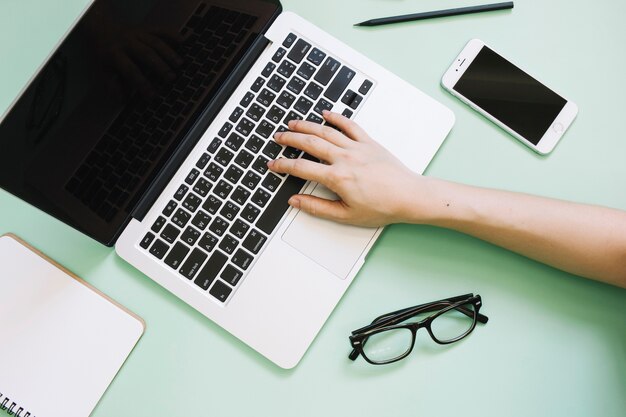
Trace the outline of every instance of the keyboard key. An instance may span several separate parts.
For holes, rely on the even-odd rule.
[[[268,169],[267,164],[269,161],[268,159],[262,156],[258,156],[251,168],[260,174],[263,175],[267,172]]]
[[[326,54],[317,48],[313,48],[313,49],[307,58],[307,60],[315,65],[320,65],[326,56]]]
[[[205,172],[204,175],[212,181],[215,182],[220,176],[223,173],[224,169],[218,165],[214,163],[211,163]]]
[[[244,111],[242,108],[238,107],[237,107],[230,116],[229,119],[231,122],[236,123],[239,119],[243,113]]]
[[[306,62],[305,62],[303,63],[302,63],[297,72],[298,75],[307,80],[311,78],[311,76],[315,73],[316,69],[315,67]]]
[[[250,132],[251,133],[255,126],[255,124],[251,121],[246,118],[243,118],[239,123],[236,128],[237,131],[245,137],[249,136]]]
[[[302,151],[296,148],[289,146],[290,147],[286,147],[283,151],[283,156],[286,158],[291,159],[295,159],[299,157],[302,152]]]
[[[200,178],[194,187],[193,190],[202,197],[205,197],[209,192],[212,186],[212,185],[208,180],[204,178]]]
[[[355,93],[355,94],[350,103],[349,106],[351,108],[354,110],[356,110],[358,106],[359,106],[363,99],[364,98],[360,95]]]
[[[158,233],[164,225],[166,223],[166,219],[164,217],[160,216],[159,216],[153,225],[152,224],[151,230],[156,233]]]
[[[189,194],[185,199],[182,204],[182,206],[192,213],[194,213],[202,202],[202,199],[194,194],[193,193],[189,193]]]
[[[188,213],[181,209],[178,209],[174,215],[172,216],[171,220],[173,223],[181,228],[183,228],[187,223],[190,219],[191,216]]]
[[[285,39],[283,42],[283,46],[288,49],[290,48],[297,38],[296,34],[290,33]]]
[[[253,84],[252,85],[250,89],[255,92],[258,92],[262,87],[265,82],[264,78],[260,77],[257,77],[257,78]]]
[[[298,77],[294,76],[287,85],[287,89],[297,95],[301,92],[304,87],[306,83]]]
[[[151,254],[159,259],[162,259],[165,255],[168,250],[169,250],[169,246],[164,242],[159,239],[157,239],[154,243],[150,249]]]
[[[200,174],[200,172],[196,169],[194,168],[188,175],[185,180],[186,183],[190,185],[194,185],[193,184]]]
[[[231,261],[237,266],[242,269],[245,270],[249,267],[253,259],[252,255],[248,254],[245,250],[239,249],[232,257]]]
[[[243,144],[245,140],[240,136],[235,133],[231,133],[225,143],[226,146],[235,152],[237,152],[239,149]]]
[[[285,85],[286,81],[285,79],[276,74],[274,74],[270,80],[268,82],[267,87],[276,92],[277,93],[281,90],[284,85]]]
[[[265,143],[262,139],[255,135],[252,135],[248,140],[245,145],[246,148],[255,154],[259,152],[263,146],[264,142]]]
[[[166,225],[163,231],[160,236],[167,242],[171,244],[175,242],[180,233],[179,229],[170,224]]]
[[[162,213],[164,216],[169,217],[173,212],[176,209],[177,205],[175,201],[173,200],[169,200],[171,201],[167,204]]]
[[[195,215],[191,222],[193,225],[202,231],[203,230],[207,227],[211,219],[211,218],[208,214],[201,210]]]
[[[140,243],[140,247],[141,247],[144,249],[148,249],[148,248],[154,239],[155,237],[155,235],[149,232],[144,236],[144,237]]]
[[[209,230],[213,232],[218,236],[222,236],[226,230],[228,226],[228,225],[227,221],[219,217],[216,217],[209,227]]]
[[[211,252],[216,245],[218,241],[216,237],[211,234],[207,232],[203,236],[198,243],[198,246],[207,251],[207,252]]]
[[[307,99],[303,97],[300,97],[294,106],[294,109],[302,114],[307,114],[313,105],[313,102],[312,102]]]
[[[319,97],[323,90],[323,88],[317,84],[313,82],[310,82],[304,92],[304,94],[313,100],[315,100]]]
[[[296,63],[299,64],[309,51],[311,47],[309,43],[301,39],[298,39],[293,48],[287,56],[288,58]]]
[[[347,87],[354,77],[356,73],[348,67],[343,66],[337,75],[328,87],[323,95],[333,101],[337,101],[342,95]]]
[[[222,203],[223,202],[213,195],[211,195],[205,202],[202,207],[206,211],[211,214],[216,214],[219,209]]]
[[[241,239],[244,237],[247,231],[250,227],[249,225],[240,219],[237,219],[233,224],[229,230],[236,238]]]
[[[214,138],[210,145],[209,145],[207,149],[211,154],[215,153],[221,144],[222,142],[222,140],[218,138]]]
[[[270,91],[266,88],[261,91],[261,93],[257,96],[256,101],[258,102],[264,106],[267,107],[272,103],[276,96],[275,94]]]
[[[314,79],[318,82],[323,85],[327,85],[328,83],[340,67],[341,65],[338,61],[331,57],[328,57],[315,76]]]
[[[185,184],[182,184],[178,189],[174,195],[174,198],[179,201],[182,200],[185,195],[189,189]]]
[[[306,120],[314,123],[321,124],[324,122],[324,121],[325,120],[313,113],[310,113]]]
[[[342,113],[343,116],[347,118],[351,118],[353,116],[353,112],[349,109],[345,109]]]
[[[233,201],[234,201],[240,205],[243,205],[251,194],[250,192],[241,186],[237,186],[231,197]]]
[[[362,84],[358,91],[360,94],[365,95],[367,94],[373,85],[373,83],[369,80],[365,80]]]
[[[285,182],[280,188],[257,222],[256,225],[261,231],[268,235],[271,234],[289,208],[288,201],[293,195],[299,193],[306,182],[305,180],[292,176],[288,176]]]
[[[253,160],[255,158],[251,154],[244,150],[241,150],[235,159],[235,163],[244,168],[244,169],[248,167]]]
[[[262,75],[267,78],[268,77],[269,77],[276,67],[276,65],[270,62],[271,63],[268,63],[262,72]]]
[[[233,221],[240,209],[234,202],[230,201],[228,201],[222,208],[220,212],[220,216],[221,215],[228,220]]]
[[[261,120],[262,117],[265,112],[265,109],[259,105],[255,103],[254,102],[246,114],[246,116],[253,120],[253,121],[257,121]]]
[[[208,153],[204,153],[197,162],[196,165],[196,167],[202,170],[203,169],[204,169],[210,160],[211,157],[210,156]]]
[[[267,118],[271,121],[275,123],[279,123],[281,119],[282,119],[286,112],[280,108],[278,106],[274,105],[267,114]]]
[[[325,110],[331,110],[333,106],[333,104],[329,102],[324,99],[320,99],[317,103],[314,108],[314,111],[321,115],[324,109]]]
[[[225,181],[221,180],[214,189],[214,191],[215,195],[223,199],[226,199],[232,190],[233,186]]]
[[[227,265],[220,275],[222,279],[232,286],[236,286],[239,281],[243,275],[243,273],[231,265]]]
[[[266,236],[265,236],[257,230],[253,228],[250,232],[244,241],[242,245],[244,248],[248,250],[254,254],[258,254],[260,250],[264,244],[267,240]]]
[[[283,121],[286,126],[291,120],[302,120],[303,118],[303,116],[293,111],[290,111],[287,115]]]
[[[235,165],[231,165],[227,170],[225,174],[224,173],[224,178],[233,183],[234,184],[236,184],[239,180],[243,174],[243,171],[236,166]]]
[[[295,97],[291,94],[285,91],[283,91],[278,97],[276,101],[277,104],[285,108],[285,109],[289,109],[295,100]]]
[[[258,216],[260,212],[260,210],[251,204],[248,204],[242,212],[241,216],[242,218],[250,223],[254,222]]]
[[[248,171],[242,180],[242,185],[243,185],[251,190],[253,190],[258,184],[261,179],[261,177],[250,171]]]
[[[217,281],[213,286],[209,292],[211,295],[221,302],[225,302],[232,291],[233,290],[221,281]]]
[[[196,274],[208,256],[208,255],[201,250],[196,248],[192,252],[182,266],[179,271],[182,275],[191,280]]]
[[[264,119],[259,125],[256,130],[257,133],[267,139],[271,135],[275,128],[276,127]]]
[[[273,192],[279,187],[281,182],[281,178],[271,173],[269,173],[265,178],[262,183],[262,186],[269,190],[269,191]],[[298,154],[302,151],[296,150],[295,150]],[[294,149],[296,148],[291,148]]]
[[[225,138],[233,127],[233,125],[227,122],[223,125],[223,126],[218,133],[218,136]]]
[[[225,148],[221,148],[218,152],[215,157],[215,161],[219,163],[224,166],[227,166],[230,162],[234,156],[234,154]]]
[[[233,237],[227,234],[221,241],[218,247],[228,254],[232,254],[238,245],[239,242]]]
[[[258,188],[250,201],[262,208],[266,205],[269,200],[271,196],[269,193],[264,190],[260,188]]]
[[[286,53],[286,50],[283,48],[279,48],[274,55],[273,54],[272,60],[277,63],[281,61],[283,57]]]
[[[181,236],[181,240],[185,243],[191,246],[193,246],[200,236],[200,232],[199,232],[195,229],[193,227],[189,226]]]
[[[240,104],[243,108],[247,108],[254,98],[254,94],[250,92],[247,92],[244,96],[240,102]]]
[[[178,268],[187,254],[189,253],[190,249],[182,243],[177,242],[173,247],[169,254],[167,256],[164,261],[167,265],[174,269]]]
[[[208,289],[228,259],[228,257],[222,253],[217,250],[209,259],[198,275],[194,282],[196,284],[203,289],[206,290]]]
[[[282,149],[282,147],[275,142],[273,141],[268,141],[262,152],[264,154],[268,156],[269,158],[274,159],[278,156]]]
[[[286,78],[290,78],[296,68],[295,65],[288,61],[283,61],[281,65],[278,67],[277,72]]]

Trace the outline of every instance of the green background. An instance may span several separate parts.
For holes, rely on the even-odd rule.
[[[469,416],[626,416],[626,291],[564,273],[459,233],[425,226],[395,225],[385,230],[358,276],[298,367],[290,371],[279,369],[125,263],[113,252],[0,190],[0,233],[14,232],[144,318],[148,329],[94,412],[95,417],[188,415],[253,416],[377,416],[458,415]],[[626,57],[624,53],[626,2],[620,1],[519,0],[512,11],[449,18],[368,29],[351,27],[354,22],[382,16],[478,4],[477,0],[285,0],[285,9],[298,13],[450,107],[457,116],[455,127],[428,169],[427,175],[468,183],[626,209],[626,144],[623,133]],[[440,77],[468,39],[475,37],[483,40],[579,105],[579,116],[551,156],[538,156],[441,89]],[[378,367],[348,360],[348,333],[382,312],[467,292],[481,293],[490,321],[462,342],[448,347],[437,346],[421,333],[412,357],[394,365]],[[0,112],[5,111],[88,1],[84,0],[3,0],[0,5]],[[71,403],[71,393],[58,401]]]

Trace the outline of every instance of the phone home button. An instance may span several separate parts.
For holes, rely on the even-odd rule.
[[[562,133],[564,130],[564,126],[559,122],[555,122],[552,127],[555,132],[558,133]]]

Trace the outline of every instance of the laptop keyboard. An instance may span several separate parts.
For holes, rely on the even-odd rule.
[[[281,146],[272,139],[275,132],[288,130],[287,123],[294,119],[303,119],[323,125],[322,110],[340,111],[347,117],[353,117],[375,84],[364,76],[309,42],[291,33],[285,39],[232,111],[230,116],[210,143],[138,245],[217,301],[223,304],[230,298],[289,208],[288,199],[302,189],[306,181],[296,177],[269,172],[267,161],[280,157],[316,159],[294,148]]]

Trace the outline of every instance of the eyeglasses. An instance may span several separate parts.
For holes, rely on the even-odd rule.
[[[473,331],[477,322],[487,323],[488,318],[478,312],[483,304],[480,295],[466,294],[392,312],[378,317],[369,325],[353,331],[349,338],[353,349],[348,358],[354,361],[360,355],[368,362],[375,365],[389,364],[405,358],[410,354],[414,346],[417,331],[421,328],[426,328],[432,339],[439,344],[449,344],[461,340]],[[419,321],[405,322],[431,311],[435,313]]]

